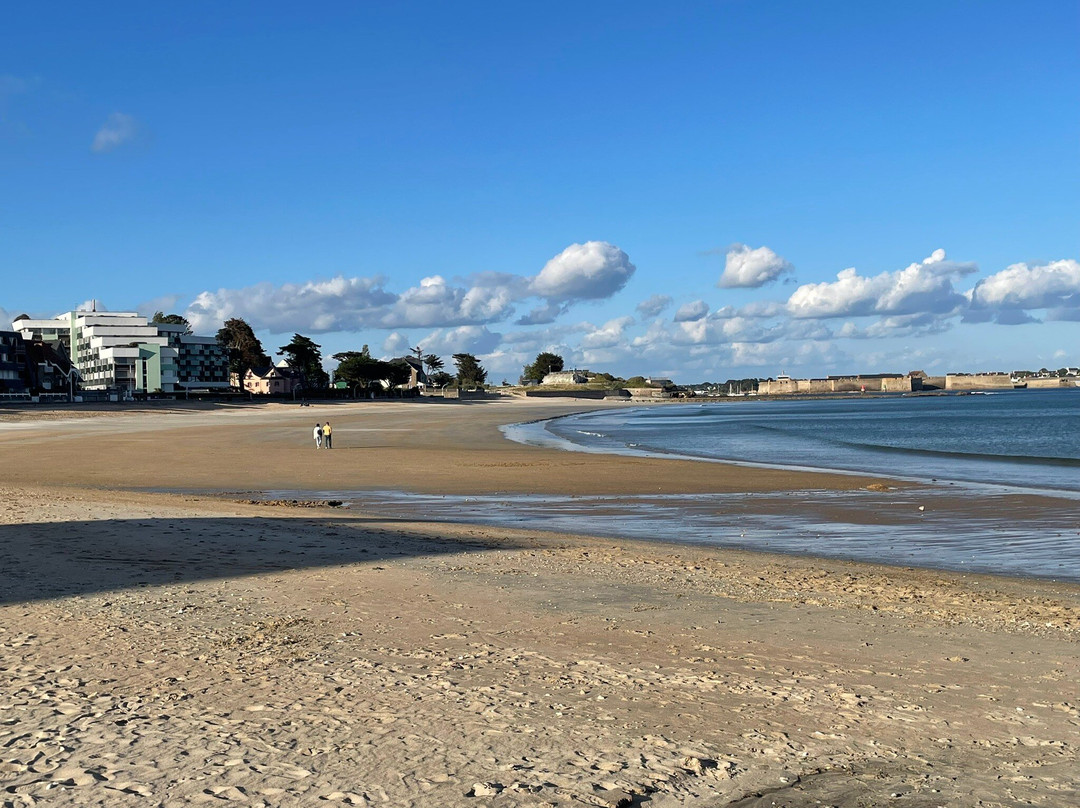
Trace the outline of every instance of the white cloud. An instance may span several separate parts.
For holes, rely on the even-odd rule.
[[[93,299],[83,301],[72,310],[77,311],[92,311],[105,312],[110,310],[99,300]]]
[[[737,343],[732,345],[728,360],[731,366],[743,368],[756,368],[763,374],[809,366],[832,367],[849,362],[848,356],[831,342],[809,341],[803,342],[757,343]]]
[[[708,314],[709,310],[708,304],[702,300],[697,300],[683,305],[678,308],[673,318],[674,322],[690,322],[700,320]]]
[[[479,285],[467,289],[449,285],[443,277],[437,275],[422,279],[419,286],[408,289],[401,295],[383,319],[384,327],[448,326],[490,323],[503,319],[510,314],[514,291],[509,284]]]
[[[615,347],[626,343],[625,333],[627,328],[635,323],[635,319],[631,316],[624,316],[610,320],[600,327],[585,334],[580,343],[581,349],[598,349]]]
[[[454,285],[441,275],[431,275],[399,295],[384,290],[385,278],[346,278],[340,275],[329,280],[277,285],[265,283],[239,289],[223,289],[201,292],[184,313],[197,331],[218,327],[227,318],[240,317],[248,321],[255,329],[279,333],[294,331],[321,333],[339,331],[354,332],[371,328],[399,329],[423,327],[436,328],[492,324],[512,317],[515,303],[539,296],[544,301],[517,322],[524,325],[547,324],[562,314],[575,302],[605,297],[621,289],[634,270],[625,253],[605,241],[572,245],[546,264],[539,274],[530,278],[505,273],[485,272],[469,276],[463,285]]]
[[[785,304],[773,301],[755,301],[742,306],[738,312],[740,316],[767,319],[775,318],[783,316],[787,311]]]
[[[639,303],[636,308],[639,314],[643,317],[653,317],[659,314],[673,303],[673,299],[671,296],[660,294],[654,294]]]
[[[717,286],[729,288],[756,288],[775,281],[782,276],[794,272],[794,267],[771,249],[765,246],[752,248],[744,244],[735,244],[727,252],[724,270]]]
[[[549,324],[555,321],[556,318],[565,312],[567,308],[566,304],[545,303],[531,310],[516,321],[516,325],[538,325]]]
[[[1014,264],[999,272],[979,281],[971,292],[971,306],[976,309],[1017,309],[1080,308],[1080,263],[1072,258],[1033,266],[1023,263]]]
[[[134,139],[139,131],[138,123],[134,117],[120,112],[116,112],[111,114],[95,135],[91,148],[95,153],[107,153]]]
[[[966,297],[953,289],[952,280],[977,270],[975,264],[946,261],[944,250],[937,249],[930,257],[895,272],[885,272],[873,277],[860,276],[853,267],[839,272],[836,281],[802,285],[788,299],[787,310],[794,318],[822,318],[864,316],[876,314],[914,314],[927,312],[942,313],[954,312],[966,304]]]
[[[346,278],[338,276],[330,280],[278,285],[263,283],[239,289],[224,289],[199,294],[183,314],[197,333],[208,333],[218,328],[227,318],[238,317],[244,319],[256,330],[266,330],[272,333],[304,332],[308,334],[340,331],[353,332],[380,326],[388,308],[397,298],[383,289],[384,278]]]
[[[607,298],[622,289],[636,270],[626,253],[614,245],[600,241],[591,241],[584,244],[572,244],[545,264],[539,274],[532,278],[530,287],[533,294],[554,303]]]
[[[382,347],[383,353],[391,357],[395,357],[403,355],[407,352],[411,352],[411,347],[410,342],[406,336],[400,332],[394,331],[389,334],[384,341]]]
[[[882,317],[868,326],[859,336],[867,338],[906,337],[919,337],[943,333],[951,328],[950,317],[929,312],[925,313]]]
[[[579,323],[558,325],[543,329],[509,332],[503,336],[503,343],[522,347],[527,350],[533,348],[537,351],[548,350],[554,345],[565,345],[567,338],[574,334],[585,333],[595,330],[591,323]]]
[[[502,334],[489,331],[486,326],[466,325],[448,329],[439,329],[430,333],[419,342],[425,353],[433,353],[443,357],[449,356],[455,353],[467,352],[479,356],[490,354],[496,350],[502,341]]]

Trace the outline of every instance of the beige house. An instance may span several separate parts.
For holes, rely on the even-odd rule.
[[[232,386],[256,395],[291,395],[302,388],[302,380],[299,372],[283,360],[277,364],[267,368],[249,369],[245,372],[242,382],[237,373],[232,373],[230,377]]]

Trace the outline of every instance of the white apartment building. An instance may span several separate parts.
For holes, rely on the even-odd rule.
[[[63,343],[82,378],[82,388],[90,390],[115,390],[121,393],[173,392],[177,381],[178,349],[170,344],[169,335],[161,333],[157,326],[135,312],[72,311],[50,320],[20,319],[11,325],[26,338]]]

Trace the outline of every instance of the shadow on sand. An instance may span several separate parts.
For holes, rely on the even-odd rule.
[[[0,526],[0,605],[146,586],[251,575],[270,572],[351,564],[488,549],[490,545],[447,537],[436,532],[398,532],[386,519],[373,520],[344,513],[321,518],[235,517],[90,520]]]

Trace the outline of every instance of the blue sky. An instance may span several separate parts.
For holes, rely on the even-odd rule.
[[[479,354],[495,380],[515,377],[540,349],[561,352],[569,365],[621,373],[665,374],[684,382],[779,373],[982,370],[1079,364],[1076,323],[1080,322],[1080,12],[1076,3],[682,3],[664,10],[656,4],[326,3],[314,8],[264,2],[248,4],[27,4],[5,12],[0,51],[0,315],[52,315],[94,298],[110,309],[185,312],[204,333],[230,315],[247,318],[272,350],[298,331],[317,339],[328,353],[369,344],[375,354],[396,355],[414,344],[444,355],[463,349]]]

